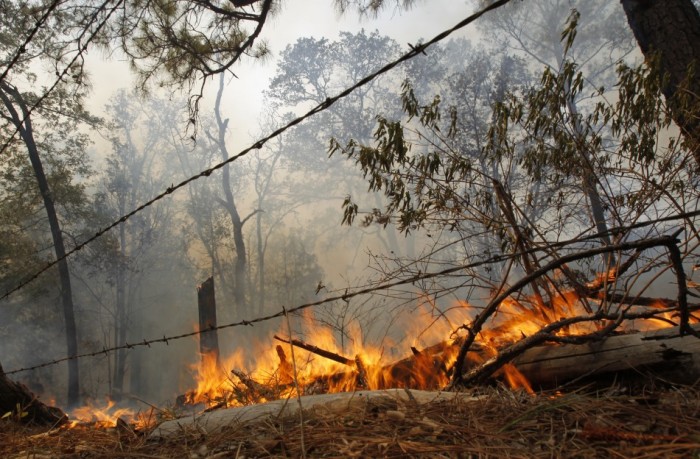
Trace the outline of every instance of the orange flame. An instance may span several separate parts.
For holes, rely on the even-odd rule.
[[[457,302],[446,312],[440,311],[429,297],[420,297],[419,308],[411,313],[410,322],[405,328],[407,336],[412,337],[413,356],[399,361],[384,358],[384,348],[365,345],[358,326],[350,327],[347,341],[340,345],[330,328],[319,327],[310,313],[304,314],[301,334],[305,342],[334,354],[338,358],[328,359],[295,346],[293,350],[287,342],[271,346],[269,340],[257,353],[253,368],[228,374],[226,369],[245,369],[243,354],[239,351],[220,366],[212,356],[205,356],[197,369],[196,387],[185,396],[188,403],[203,403],[209,406],[229,406],[244,403],[253,403],[295,395],[297,385],[303,393],[352,391],[358,389],[410,388],[423,389],[438,389],[448,384],[451,376],[450,371],[457,357],[458,346],[451,345],[452,341],[460,338],[457,327],[473,319],[475,309],[467,302]],[[482,329],[475,341],[475,352],[469,352],[467,358],[473,366],[495,356],[506,346],[539,332],[542,328],[562,318],[587,314],[600,305],[594,300],[581,299],[573,290],[560,290],[552,284],[552,291],[557,292],[546,306],[535,296],[513,296],[503,301],[487,328]],[[513,363],[503,365],[497,374],[512,387],[534,393],[530,384]],[[558,331],[558,335],[576,335],[593,333],[603,325],[592,320],[571,325]],[[616,272],[599,274],[597,282],[615,283]]]
[[[69,413],[69,417],[74,419],[69,423],[69,427],[75,427],[82,424],[89,424],[96,427],[105,428],[115,427],[119,418],[138,429],[146,428],[149,423],[145,416],[140,413],[136,413],[134,409],[119,407],[112,399],[106,399],[106,405],[89,404],[75,409]]]

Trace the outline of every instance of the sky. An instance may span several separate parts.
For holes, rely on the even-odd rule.
[[[370,31],[379,30],[381,34],[391,36],[408,52],[408,43],[415,43],[423,39],[429,39],[473,13],[474,7],[470,0],[418,0],[412,9],[404,10],[391,6],[384,9],[378,17],[359,17],[355,11],[349,11],[341,16],[335,8],[332,0],[288,0],[282,3],[281,11],[266,23],[261,36],[272,50],[272,57],[261,61],[246,59],[236,64],[233,70],[237,78],[227,77],[228,86],[222,106],[225,116],[231,118],[229,138],[234,149],[247,147],[258,130],[258,119],[264,108],[262,94],[272,77],[278,57],[288,44],[292,44],[302,37],[337,38],[341,31],[357,32],[363,29]],[[134,80],[124,59],[98,54],[91,56],[90,74],[94,89],[87,106],[98,116],[113,93],[120,88],[134,87]],[[213,107],[218,78],[209,81],[202,107]],[[473,33],[474,27],[463,31],[461,35]],[[98,149],[108,146],[98,141]],[[394,0],[386,0],[392,4]]]

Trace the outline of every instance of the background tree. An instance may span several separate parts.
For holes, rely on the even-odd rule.
[[[644,0],[622,0],[621,2],[631,29],[646,59],[664,82],[662,86],[664,96],[672,109],[673,119],[681,129],[698,165],[700,165],[700,80],[697,75],[697,69],[700,64],[700,15],[697,8],[697,3],[690,0],[675,0],[664,2],[659,2]]]
[[[109,129],[112,152],[107,158],[101,190],[95,195],[95,206],[106,223],[116,220],[169,185],[168,177],[172,172],[166,165],[168,152],[164,136],[166,132],[156,119],[144,115],[156,111],[148,102],[140,103],[126,91],[119,91],[111,100],[107,107],[107,113],[111,118]],[[129,337],[139,339],[142,333],[137,325],[143,321],[143,312],[138,303],[144,296],[141,290],[151,277],[151,271],[158,268],[165,259],[167,240],[172,238],[173,217],[172,202],[162,201],[146,209],[117,227],[115,254],[109,266],[108,278],[114,286],[114,301],[113,346],[124,346]],[[127,351],[123,349],[115,354],[111,387],[111,397],[118,401],[123,390],[127,371]],[[132,370],[132,386],[138,386],[138,371]]]
[[[514,2],[489,15],[482,24],[482,28],[501,49],[512,49],[535,65],[549,69],[551,76],[574,72],[570,62],[574,62],[587,73],[587,83],[593,86],[609,85],[613,78],[616,62],[626,56],[633,48],[629,34],[624,34],[623,19],[618,6],[609,2],[582,2],[573,14],[570,3],[557,0],[549,0],[525,9],[520,2]],[[541,168],[547,163],[569,165],[564,174],[579,177],[581,191],[587,198],[592,219],[601,235],[607,234],[607,218],[601,193],[605,184],[600,182],[597,152],[571,148],[560,152],[552,162],[550,157],[542,157],[530,170]],[[571,87],[571,78],[563,77],[560,81],[567,96],[562,101],[567,109],[568,128],[574,131],[578,137],[585,137],[587,127],[580,122],[588,94]],[[576,28],[569,41],[562,40],[562,27],[568,14],[572,14],[569,27]],[[602,236],[606,243],[610,243],[608,236]]]
[[[24,94],[16,87],[4,81],[0,86],[0,99],[3,103],[4,109],[2,116],[11,126],[18,130],[26,150],[47,217],[58,266],[68,355],[75,355],[78,351],[78,340],[69,267],[65,258],[66,246],[57,208],[57,194],[51,188],[40,150],[43,146],[46,156],[51,155],[54,145],[37,141],[32,117],[29,112],[27,100],[33,98],[31,94]],[[69,365],[68,406],[75,406],[79,401],[79,369],[76,361],[70,361]],[[72,139],[68,139],[64,147],[71,160],[81,162],[81,149],[86,141],[85,137],[79,135]],[[75,123],[71,120],[59,124],[59,127],[75,129]],[[69,109],[78,110],[78,116],[83,116],[82,107],[72,105]],[[71,170],[63,169],[51,173],[67,174],[70,179]],[[65,167],[67,163],[55,162],[52,166]],[[52,111],[56,109],[45,104],[42,108]],[[49,120],[57,121],[55,114],[48,116]],[[80,187],[75,187],[76,191],[82,191]],[[67,101],[53,101],[61,104]]]
[[[341,32],[339,40],[334,42],[325,39],[303,38],[285,49],[266,95],[277,111],[297,110],[311,104],[319,104],[345,87],[358,81],[398,55],[399,47],[396,42],[376,31],[368,33],[363,30],[355,34]],[[398,111],[398,80],[389,76],[378,78],[322,113],[303,126],[294,130],[294,137],[288,139],[287,160],[292,167],[316,174],[325,180],[312,183],[306,181],[304,187],[309,195],[341,197],[354,193],[360,183],[356,175],[343,164],[335,161],[327,162],[325,150],[329,138],[334,137],[344,140],[354,137],[358,139],[370,139],[377,114],[383,112],[388,116]],[[379,233],[373,227],[364,230],[380,237],[388,250],[401,251],[395,230],[391,227]],[[379,207],[380,202],[375,202],[375,207]],[[353,240],[350,244],[357,245]]]
[[[520,87],[509,79],[518,60],[508,57],[485,74],[473,55],[464,60],[473,64],[453,79],[454,106],[444,108],[442,97],[419,101],[410,83],[404,85],[403,106],[407,114],[401,122],[379,117],[373,141],[366,143],[352,140],[345,144],[335,141],[330,148],[354,161],[366,177],[371,190],[384,194],[388,204],[379,212],[371,212],[364,221],[393,219],[401,229],[426,233],[437,239],[430,259],[435,271],[447,265],[462,266],[510,254],[499,275],[490,278],[477,270],[463,268],[465,275],[439,277],[423,288],[433,301],[426,301],[440,319],[458,302],[445,302],[450,298],[466,297],[477,307],[509,286],[518,266],[523,273],[532,273],[544,263],[593,243],[581,237],[598,230],[585,223],[587,203],[581,199],[581,185],[569,179],[579,171],[567,169],[584,149],[595,156],[595,178],[602,191],[601,198],[618,227],[694,210],[694,177],[682,171],[690,156],[671,135],[670,142],[659,140],[670,134],[667,108],[660,102],[658,81],[642,68],[620,67],[610,86],[619,86],[619,102],[608,103],[605,86],[588,86],[590,79],[567,53],[575,48],[576,16],[563,29],[563,56],[557,71],[545,66],[538,84]],[[562,270],[562,278],[544,275],[530,282],[530,295],[519,294],[493,309],[503,312],[502,320],[525,314],[540,327],[566,314],[619,311],[625,300],[613,306],[605,301],[568,304],[563,310],[559,302],[561,291],[586,291],[580,278],[591,279],[599,272],[610,272],[607,264],[589,260]],[[658,263],[661,255],[654,253],[642,259],[638,254],[618,260],[618,268],[639,263],[639,268],[626,273],[624,281],[612,280],[604,294],[643,294],[654,283],[640,274]],[[623,231],[616,234],[616,241],[637,239],[669,230],[669,225],[660,223],[641,232]],[[697,245],[696,221],[687,219],[688,238],[681,244],[688,261],[695,259],[694,249]],[[480,240],[486,233],[501,244],[477,248],[465,243],[463,252],[444,250],[462,241]],[[424,266],[397,261],[393,278],[425,273]],[[347,200],[345,219],[349,224],[361,211],[359,205]],[[571,109],[570,102],[583,100],[585,94],[593,94],[584,111]],[[478,91],[474,82],[492,81],[490,90]],[[600,69],[593,64],[586,69],[599,76]],[[565,249],[554,246],[564,240],[569,241]],[[488,128],[473,121],[490,120]],[[532,36],[539,36],[540,29],[532,29]]]
[[[231,181],[230,165],[226,164],[222,169],[221,188],[225,199],[217,199],[218,203],[223,206],[230,219],[235,252],[235,263],[234,274],[233,297],[240,311],[246,309],[249,279],[248,278],[248,258],[243,231],[244,225],[257,211],[241,217],[236,202]],[[219,76],[219,85],[214,110],[216,125],[216,135],[211,132],[207,132],[209,139],[216,147],[219,152],[218,162],[224,162],[230,158],[226,140],[229,120],[222,117],[221,104],[224,88],[224,74]]]

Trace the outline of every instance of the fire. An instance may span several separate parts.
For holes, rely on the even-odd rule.
[[[209,407],[228,406],[262,402],[296,395],[297,389],[303,394],[343,392],[361,389],[410,388],[431,390],[443,388],[450,382],[452,370],[464,332],[460,325],[469,323],[479,311],[466,301],[457,302],[446,311],[441,311],[430,297],[420,297],[418,308],[407,318],[406,333],[414,341],[403,344],[402,348],[411,351],[402,361],[384,356],[388,346],[372,346],[363,342],[359,326],[351,327],[342,345],[329,328],[319,326],[309,312],[302,319],[301,330],[290,336],[286,326],[257,349],[252,367],[246,368],[244,356],[240,350],[221,363],[212,355],[203,356],[201,365],[196,365],[196,388],[186,394],[185,403],[202,403]],[[549,286],[546,304],[540,296],[513,296],[504,300],[486,327],[480,331],[467,357],[470,365],[477,365],[498,355],[503,348],[539,332],[546,326],[563,318],[590,315],[593,310],[610,307],[600,300],[581,298],[574,290],[563,290],[553,284]],[[495,374],[512,387],[534,393],[526,378],[513,363],[507,363]],[[591,334],[604,326],[604,322],[589,320],[571,325],[556,332],[559,336]],[[600,274],[595,282],[615,283],[617,273]],[[660,317],[658,323],[669,325],[670,317]],[[653,305],[668,310],[668,305]]]
[[[184,396],[185,403],[195,404],[202,403],[208,407],[241,405],[247,403],[257,403],[296,395],[297,384],[303,394],[344,392],[359,389],[378,389],[399,387],[429,389],[438,389],[450,382],[449,369],[456,359],[458,348],[446,344],[426,347],[427,343],[442,342],[449,338],[455,327],[468,317],[470,311],[460,304],[437,319],[431,308],[424,305],[417,313],[419,320],[413,323],[433,323],[413,335],[412,356],[390,365],[394,358],[388,359],[384,357],[384,349],[363,343],[359,327],[350,327],[345,345],[340,344],[330,329],[318,326],[311,314],[304,315],[302,324],[304,343],[327,352],[333,358],[324,358],[297,345],[293,349],[294,361],[288,332],[280,331],[276,337],[280,342],[275,346],[270,346],[271,339],[265,342],[254,363],[254,367],[245,371],[237,370],[245,367],[242,352],[238,352],[221,364],[217,363],[215,355],[203,355],[200,365],[194,365],[196,387]],[[234,372],[228,373],[224,370],[232,368]]]
[[[224,368],[233,368],[240,367],[242,360],[242,355],[240,351],[229,356],[222,364],[214,353],[202,355],[202,365],[192,365],[192,369],[196,371],[195,376],[196,388],[186,394],[184,402],[190,404],[204,403],[208,406],[212,406],[222,402],[228,406],[226,399],[233,386],[233,382],[230,376],[228,376]]]
[[[506,364],[502,367],[505,378],[507,382],[512,388],[517,389],[522,389],[532,395],[534,391],[526,377],[517,369],[515,365],[511,364]]]
[[[80,425],[88,424],[94,427],[103,428],[109,428],[116,427],[119,419],[139,430],[143,430],[149,427],[153,423],[153,419],[148,415],[129,408],[120,407],[112,400],[107,398],[104,404],[88,404],[73,410],[69,413],[69,418],[73,419],[68,425],[69,428],[74,428]]]

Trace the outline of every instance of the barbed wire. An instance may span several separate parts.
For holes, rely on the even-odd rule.
[[[63,0],[54,0],[41,17],[37,21],[21,45],[18,47],[16,52],[8,64],[7,68],[2,73],[0,76],[0,83],[4,80],[23,54],[26,52],[28,46],[49,17]]]
[[[78,48],[76,55],[72,58],[61,72],[56,71],[56,78],[52,85],[30,106],[4,144],[0,148],[0,154],[4,153],[11,144],[16,134],[20,132],[21,128],[43,101],[55,90],[77,61],[86,52],[88,47],[105,25],[110,18],[125,0],[118,0],[89,37],[83,42],[83,38],[87,35],[89,27],[93,25],[99,14],[106,9],[108,4],[114,0],[105,0],[92,16],[90,20],[76,40]],[[53,264],[59,263],[57,259]],[[0,300],[5,298],[4,295]]]
[[[292,120],[233,156],[180,182],[176,185],[172,185],[164,191],[121,217],[103,229],[99,230],[91,237],[76,246],[61,257],[49,263],[5,293],[0,298],[2,300],[34,281],[45,272],[63,260],[76,253],[120,224],[125,222],[136,214],[176,191],[201,178],[210,176],[214,172],[235,161],[245,156],[252,151],[261,149],[266,143],[309,118],[329,108],[336,102],[346,97],[383,74],[388,72],[400,64],[423,53],[430,46],[437,43],[457,31],[467,26],[489,11],[496,9],[510,2],[510,0],[498,0],[461,21],[453,27],[442,32],[426,42],[418,45],[409,45],[410,51],[365,77],[335,96],[328,98],[304,114]]]
[[[195,336],[208,331],[244,326],[249,326],[282,317],[287,313],[293,313],[316,306],[392,288],[489,264],[497,263],[526,254],[598,238],[605,234],[617,234],[662,222],[700,217],[700,210],[666,217],[622,227],[611,228],[607,231],[573,239],[549,244],[545,247],[534,247],[525,251],[504,255],[498,255],[491,258],[430,273],[419,273],[410,277],[365,288],[297,306],[290,309],[282,309],[272,314],[248,320],[242,320],[201,330],[186,333],[121,345],[96,351],[64,357],[32,366],[4,372],[9,375],[51,366],[70,360],[109,354],[114,351],[161,343],[169,344],[169,342]],[[430,46],[444,39],[456,31],[467,26],[486,13],[507,4],[511,0],[499,0],[475,13],[426,42],[416,46],[410,45],[411,50],[333,97],[328,98],[307,112],[267,135],[232,157],[184,180],[176,185],[172,185],[164,191],[120,218],[88,239],[76,246],[62,257],[50,263],[5,293],[0,299],[4,299],[30,283],[59,262],[77,252],[112,229],[158,201],[198,179],[209,176],[214,172],[246,155],[251,151],[262,148],[264,144],[311,117],[329,108],[337,101],[344,98],[381,75],[391,70],[400,64],[422,53]]]
[[[553,242],[544,247],[533,247],[523,251],[493,256],[487,259],[451,267],[438,271],[424,273],[420,272],[407,278],[382,283],[350,292],[346,290],[342,295],[336,295],[313,302],[306,303],[290,308],[283,307],[275,313],[247,320],[242,320],[200,330],[152,339],[144,339],[138,342],[129,343],[100,350],[56,359],[35,365],[3,372],[7,375],[30,371],[55,365],[72,360],[103,355],[120,350],[128,350],[138,347],[149,347],[153,344],[163,343],[168,345],[170,341],[174,341],[199,335],[206,332],[215,331],[243,326],[250,326],[299,312],[306,309],[338,301],[348,301],[352,298],[403,285],[410,284],[420,281],[451,274],[465,270],[502,262],[525,255],[581,243],[590,240],[599,239],[603,233],[598,233],[583,237],[579,237],[563,241]],[[609,234],[620,234],[635,229],[675,220],[684,220],[700,216],[700,210],[661,218],[622,227],[614,227],[605,232]],[[597,249],[602,253],[620,250],[630,250],[643,246],[646,241],[651,241],[655,239],[645,239]]]

